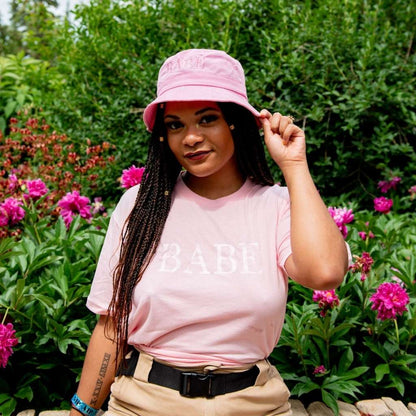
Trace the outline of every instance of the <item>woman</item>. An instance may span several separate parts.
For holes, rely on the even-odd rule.
[[[159,72],[157,97],[144,111],[144,121],[151,135],[145,174],[141,185],[131,188],[123,195],[112,216],[87,304],[88,308],[100,316],[89,345],[77,393],[72,400],[72,414],[95,415],[112,389],[107,414],[124,415],[290,415],[289,392],[277,371],[266,359],[279,339],[285,312],[288,277],[310,288],[323,290],[337,287],[342,281],[348,265],[347,248],[341,234],[329,214],[314,185],[307,165],[304,132],[294,124],[291,117],[255,110],[247,100],[244,73],[240,63],[222,51],[193,49],[180,52],[166,60]],[[266,162],[259,127],[263,129],[265,144],[272,158],[282,171],[287,187],[275,186]]]

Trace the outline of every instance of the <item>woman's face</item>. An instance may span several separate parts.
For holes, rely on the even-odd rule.
[[[165,107],[164,122],[166,128],[169,147],[178,161],[189,174],[195,178],[215,179],[221,181],[233,177],[240,176],[236,159],[234,153],[234,144],[229,125],[227,124],[219,107],[215,102],[205,101],[195,101],[193,102],[168,102]]]

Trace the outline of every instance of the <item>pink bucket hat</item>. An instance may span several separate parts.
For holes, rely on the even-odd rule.
[[[201,101],[232,102],[248,109],[255,117],[259,117],[259,112],[249,104],[246,91],[245,78],[243,68],[239,62],[221,50],[197,49],[188,49],[168,58],[160,68],[157,85],[157,98],[146,107],[143,116],[146,127],[151,132],[153,128],[158,104],[173,101]]]

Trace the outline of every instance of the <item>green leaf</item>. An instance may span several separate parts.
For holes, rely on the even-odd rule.
[[[390,374],[390,378],[392,381],[393,382],[389,384],[388,387],[393,387],[397,389],[401,396],[403,396],[405,391],[405,387],[402,379],[397,376],[393,374]]]
[[[11,415],[14,411],[16,407],[17,403],[16,399],[12,397],[7,398],[5,401],[2,401],[3,398],[1,397],[2,395],[0,397],[0,402],[2,402],[0,405],[0,411],[2,415],[3,416],[11,416]]]
[[[322,401],[333,411],[335,416],[339,416],[339,407],[336,398],[330,393],[325,390],[322,390]]]
[[[4,109],[4,114],[6,118],[6,119],[10,117],[11,114],[15,111],[17,104],[15,101],[8,101],[8,102],[5,108]]]
[[[345,380],[353,379],[357,378],[368,371],[370,367],[366,366],[359,366],[361,367],[356,367],[342,375],[341,377]]]
[[[346,349],[346,350],[342,355],[341,357],[338,365],[339,373],[343,373],[347,371],[351,365],[353,361],[353,351],[351,347],[350,347]]]
[[[25,386],[17,391],[14,396],[21,399],[27,399],[28,401],[32,401],[33,397],[33,391],[30,386]]]
[[[300,396],[315,390],[320,390],[320,386],[318,384],[309,380],[305,382],[297,383],[295,386],[292,390],[292,394],[295,395]]]
[[[383,379],[384,375],[389,374],[390,370],[390,368],[389,364],[380,364],[375,368],[376,380],[377,384],[379,382]]]

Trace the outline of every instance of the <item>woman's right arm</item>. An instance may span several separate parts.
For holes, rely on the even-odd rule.
[[[116,343],[112,340],[114,333],[109,324],[106,329],[107,316],[101,315],[92,334],[88,347],[78,388],[77,393],[80,399],[89,406],[99,410],[110,392],[110,387],[114,380],[116,371],[116,365],[115,361],[116,355]],[[80,412],[71,407],[70,416],[79,416]]]

